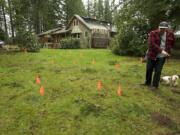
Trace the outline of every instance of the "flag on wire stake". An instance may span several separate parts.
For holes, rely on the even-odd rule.
[[[122,96],[122,90],[120,84],[119,85],[117,91],[117,95],[120,96]]]
[[[40,92],[41,96],[44,96],[44,86],[41,86],[40,88]]]
[[[40,84],[41,83],[40,79],[40,75],[38,73],[36,76],[36,84]]]
[[[99,92],[99,95],[102,89],[102,81],[100,80],[99,79],[97,87]]]
[[[40,82],[41,82],[39,77],[37,77],[36,80],[36,84],[38,84],[39,86]]]
[[[120,69],[120,65],[118,64],[117,65],[116,63],[115,68],[117,71]]]

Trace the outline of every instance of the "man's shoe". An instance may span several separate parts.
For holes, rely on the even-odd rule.
[[[148,88],[153,91],[158,90],[158,87],[152,86]]]

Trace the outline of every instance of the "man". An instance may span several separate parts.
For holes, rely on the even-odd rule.
[[[173,47],[175,38],[173,32],[168,29],[168,23],[166,22],[162,22],[159,24],[159,28],[156,30],[154,30],[149,33],[148,44],[147,60],[146,71],[146,80],[144,85],[148,86],[152,86],[150,88],[153,90],[157,89],[159,85],[160,78],[162,69],[165,62],[166,58],[170,56],[171,48]],[[153,71],[154,70],[153,80],[152,82],[152,77]]]

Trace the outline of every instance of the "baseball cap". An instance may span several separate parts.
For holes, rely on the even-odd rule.
[[[168,26],[168,22],[162,21],[164,22],[160,22],[159,27],[160,28],[170,28]]]

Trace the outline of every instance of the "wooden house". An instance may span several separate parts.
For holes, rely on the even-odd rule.
[[[41,43],[43,43],[48,47],[52,48],[56,48],[57,44],[56,46],[57,43],[53,37],[52,34],[53,33],[61,29],[62,28],[54,28],[56,29],[52,29],[42,33],[38,35],[39,38]]]
[[[117,32],[116,28],[109,23],[104,21],[99,21],[99,20],[87,17],[82,17],[78,15],[74,15],[66,27],[62,29],[58,29],[50,33],[53,43],[59,43],[61,39],[69,37],[74,38],[79,38],[82,46],[82,48],[106,48],[109,44],[110,40]]]

